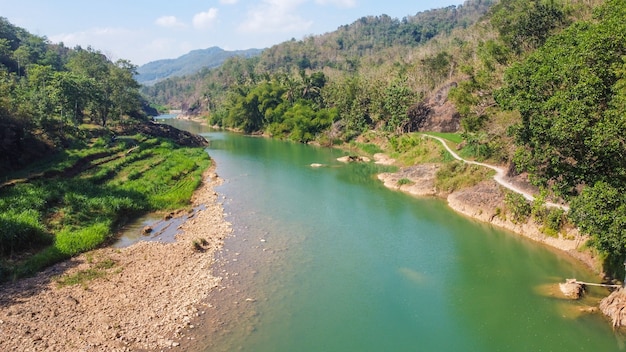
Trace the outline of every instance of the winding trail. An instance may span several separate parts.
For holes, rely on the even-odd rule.
[[[444,139],[439,137],[426,134],[422,135],[439,141],[450,154],[456,159],[465,163],[485,167],[496,171],[496,174],[493,179],[499,184],[512,191],[520,194],[530,201],[535,201],[535,197],[530,193],[521,189],[515,185],[506,178],[506,170],[501,167],[479,162],[463,159],[448,146]],[[544,203],[548,207],[554,207],[569,211],[569,206],[550,202]]]

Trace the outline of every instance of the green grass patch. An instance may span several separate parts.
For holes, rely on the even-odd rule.
[[[379,146],[373,143],[366,143],[354,142],[354,146],[363,152],[369,155],[373,155],[378,153],[382,153],[383,151]]]
[[[397,185],[399,186],[408,185],[412,185],[416,183],[412,181],[407,178],[402,178],[397,181]]]
[[[88,283],[93,280],[107,276],[110,272],[110,269],[114,268],[117,264],[117,262],[111,259],[106,259],[94,264],[91,268],[79,271],[73,274],[60,277],[56,280],[58,287],[80,285],[86,288]]]
[[[461,134],[459,133],[453,133],[433,132],[424,132],[424,135],[425,134],[438,137],[451,142],[458,144],[462,142],[463,142],[463,138]]]
[[[394,136],[390,137],[389,142],[392,151],[389,155],[403,165],[412,165],[422,163],[442,162],[445,156],[443,146],[441,146],[439,142],[429,138],[424,137],[419,133],[412,133],[399,136]]]
[[[32,274],[51,264],[82,252],[96,248],[110,240],[115,229],[133,216],[150,211],[179,209],[188,206],[192,194],[201,182],[201,175],[211,162],[204,148],[183,148],[163,139],[134,136],[131,141],[136,141],[138,148],[129,153],[122,149],[103,158],[90,158],[87,164],[84,158],[89,155],[98,156],[107,146],[86,150],[70,150],[63,154],[72,161],[54,159],[59,164],[50,164],[52,169],[60,171],[76,166],[76,161],[82,159],[82,172],[71,178],[65,177],[61,171],[53,177],[33,179],[29,182],[0,189],[0,272],[0,281]]]
[[[437,171],[436,175],[435,186],[440,190],[447,192],[452,192],[459,189],[473,186],[485,180],[492,178],[495,173],[493,170],[483,167],[475,165],[471,165],[457,161],[454,161],[449,163],[444,164],[441,169]]]

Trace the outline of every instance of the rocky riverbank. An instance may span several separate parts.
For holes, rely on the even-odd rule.
[[[459,213],[480,221],[489,223],[516,233],[538,242],[563,251],[576,258],[596,272],[601,273],[601,267],[597,259],[588,252],[581,249],[588,237],[579,234],[575,228],[567,229],[556,236],[549,236],[541,231],[541,226],[530,219],[522,223],[512,221],[511,217],[507,216],[504,198],[506,194],[504,188],[493,180],[484,181],[474,186],[449,193],[437,190],[435,186],[436,173],[439,168],[439,164],[421,164],[403,168],[394,173],[382,173],[377,176],[383,182],[386,187],[408,193],[415,196],[432,196],[446,199],[450,207]],[[524,185],[523,180],[512,180],[521,187],[530,188],[528,184]],[[402,182],[403,178],[410,182]]]
[[[203,306],[202,301],[212,289],[219,285],[220,278],[210,274],[215,251],[222,247],[224,239],[230,231],[230,226],[224,219],[222,208],[213,189],[221,180],[210,170],[205,173],[202,186],[194,193],[193,206],[205,205],[204,209],[195,213],[182,227],[183,232],[174,243],[141,242],[124,249],[105,248],[90,252],[54,266],[34,277],[0,286],[0,351],[79,351],[88,350],[109,351],[152,350],[178,346],[193,327],[192,320],[201,314],[211,314],[209,306]]]

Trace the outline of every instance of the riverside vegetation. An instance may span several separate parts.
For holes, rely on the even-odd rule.
[[[543,195],[534,205],[509,197],[508,206],[520,217],[536,214],[554,236],[568,220],[590,237],[589,245],[604,256],[606,272],[618,276],[626,251],[626,211],[623,131],[625,106],[626,4],[624,0],[581,1],[468,0],[462,5],[427,11],[398,20],[385,15],[362,18],[331,33],[286,42],[267,49],[254,59],[231,58],[218,68],[144,87],[141,96],[134,75],[137,69],[127,60],[112,62],[94,48],[67,48],[14,26],[3,19],[0,23],[0,75],[1,175],[6,181],[19,178],[11,174],[53,154],[64,156],[49,168],[68,171],[72,168],[71,149],[76,146],[92,148],[104,145],[110,128],[145,120],[146,100],[157,106],[183,107],[185,112],[205,115],[212,124],[251,133],[328,146],[346,143],[364,149],[388,152],[403,164],[422,162],[444,162],[438,185],[451,191],[488,177],[487,171],[454,162],[438,145],[414,136],[415,131],[460,132],[453,138],[463,157],[509,166],[512,174],[526,173]],[[46,248],[56,248],[58,258],[98,245],[121,220],[117,215],[165,206],[144,194],[144,205],[139,207],[127,192],[160,192],[156,189],[123,190],[120,201],[108,198],[96,201],[105,191],[91,189],[92,184],[101,187],[120,187],[145,174],[148,168],[118,174],[126,165],[119,159],[120,167],[100,165],[76,174],[69,188],[52,172],[39,171],[46,177],[30,177],[28,182],[2,188],[7,193],[3,220],[12,231],[2,239],[3,273],[13,275],[31,269],[15,269]],[[542,210],[541,201],[560,198],[571,205],[567,215]],[[81,246],[62,239],[67,234],[83,233],[89,240]],[[93,208],[96,220],[70,214],[86,205]],[[128,155],[131,160],[150,137],[135,137],[141,147]],[[63,187],[86,191],[65,198]],[[174,175],[186,170],[165,168],[162,173]],[[22,206],[17,200],[21,197],[36,203]],[[52,187],[36,187],[46,179]],[[104,133],[85,126],[100,125]],[[84,229],[72,228],[78,223],[88,224]],[[48,199],[49,203],[37,203],[35,199]]]
[[[153,123],[147,118],[145,101],[140,96],[137,83],[133,78],[135,67],[125,60],[112,62],[99,52],[90,48],[67,48],[60,44],[52,44],[0,18],[0,170],[0,282],[31,275],[52,264],[111,242],[117,228],[133,217],[146,212],[184,208],[189,204],[192,193],[201,182],[201,175],[211,162],[203,147],[207,142],[200,137]]]
[[[603,260],[605,273],[623,278],[623,261],[626,256],[626,212],[625,145],[621,135],[625,122],[626,1],[622,0],[592,1],[550,0],[529,1],[521,0],[479,1],[470,0],[461,5],[428,11],[400,19],[393,19],[385,15],[364,17],[331,33],[281,43],[250,59],[232,58],[218,68],[183,77],[169,79],[142,90],[150,100],[161,105],[182,106],[188,113],[205,115],[212,124],[252,133],[329,146],[346,143],[352,146],[372,144],[393,155],[402,164],[410,165],[417,162],[445,162],[441,181],[466,178],[482,171],[453,162],[436,144],[412,136],[416,132],[458,132],[454,141],[463,157],[507,166],[511,175],[526,175],[542,194],[534,204],[510,195],[502,208],[512,209],[517,220],[535,215],[549,235],[558,236],[561,228],[572,224],[590,237],[587,247],[598,252]],[[559,200],[569,204],[570,211],[566,213],[544,208],[541,203]],[[465,186],[451,180],[445,187],[453,188]]]
[[[192,194],[199,184],[201,175],[210,163],[207,153],[201,148],[180,147],[165,139],[138,135],[128,139],[136,143],[130,153],[128,144],[124,141],[111,146],[105,138],[96,138],[90,145],[67,149],[62,156],[58,156],[52,167],[45,165],[22,171],[38,170],[38,176],[0,189],[0,223],[3,229],[0,239],[0,251],[4,258],[0,272],[2,280],[32,274],[51,264],[97,247],[112,240],[116,228],[139,214],[151,211],[180,209],[188,205]]]

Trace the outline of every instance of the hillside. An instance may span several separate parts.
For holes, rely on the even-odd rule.
[[[206,49],[194,50],[186,54],[175,59],[168,59],[153,61],[138,67],[137,71],[136,80],[141,84],[149,86],[168,78],[194,74],[204,68],[214,68],[219,66],[226,60],[234,56],[248,58],[259,55],[263,49],[254,49],[231,51],[227,51],[217,47],[212,47]]]
[[[152,103],[180,108],[191,113],[198,113],[210,110],[219,105],[225,91],[237,82],[258,78],[266,74],[279,72],[290,74],[299,70],[335,70],[339,72],[354,72],[359,70],[359,65],[371,65],[380,66],[382,62],[394,63],[398,57],[426,44],[441,34],[448,34],[456,29],[469,27],[488,11],[494,0],[470,0],[461,5],[425,11],[399,19],[384,15],[363,17],[350,24],[340,26],[336,31],[281,43],[264,50],[259,56],[244,61],[239,56],[226,61],[223,66],[216,69],[204,69],[196,74],[183,77],[174,77],[149,87],[143,87],[142,92]]]
[[[525,175],[542,193],[542,202],[559,200],[570,204],[570,213],[562,214],[532,210],[541,208],[541,201],[531,204],[522,199],[507,205],[526,218],[531,216],[558,237],[561,228],[575,226],[593,239],[588,243],[606,256],[606,271],[616,273],[626,253],[626,208],[625,145],[620,134],[625,124],[626,100],[623,58],[626,54],[625,0],[564,0],[544,1],[502,0],[497,2],[469,1],[460,6],[434,10],[397,20],[384,15],[365,17],[330,33],[282,43],[266,50],[257,58],[228,60],[219,68],[181,79],[164,81],[142,92],[151,100],[163,104],[182,104],[188,112],[207,116],[211,124],[295,141],[329,146],[347,142],[360,145],[374,141],[387,152],[398,155],[407,165],[432,158],[412,133],[424,131],[458,132],[460,154],[506,167],[510,175]],[[449,178],[466,177],[464,169],[450,166]]]

